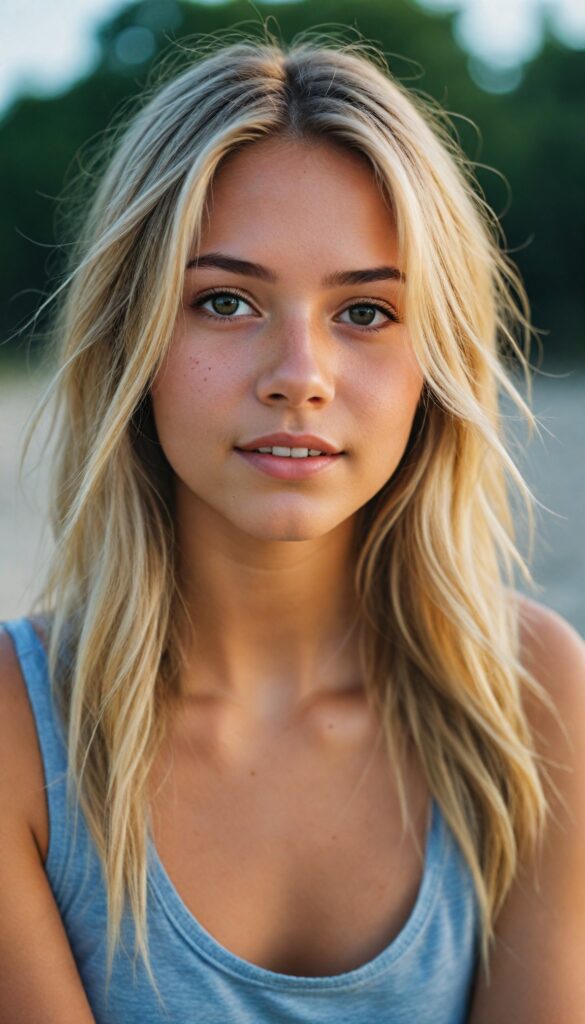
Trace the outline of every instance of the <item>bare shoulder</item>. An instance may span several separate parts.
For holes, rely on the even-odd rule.
[[[557,613],[540,603],[522,595],[518,595],[523,650],[531,671],[546,675],[552,683],[561,673],[582,669],[585,657],[585,642],[574,627]]]
[[[34,718],[20,666],[11,638],[6,630],[0,627],[0,797],[3,821],[22,819],[30,828],[44,861],[48,844],[48,817],[44,787],[44,775],[41,755]]]
[[[585,740],[585,642],[574,627],[558,614],[538,602],[522,596],[519,599],[521,658],[524,665],[551,698],[567,728],[568,737],[572,735],[575,740]],[[541,704],[528,701],[526,710],[535,730],[535,741],[541,736],[545,746],[563,744],[551,715],[544,713]]]
[[[548,1024],[552,1021],[570,1022],[582,1020],[585,1003],[585,977],[582,966],[585,955],[585,730],[585,644],[576,630],[559,615],[535,601],[520,597],[521,657],[524,665],[553,702],[557,714],[551,714],[541,702],[529,700],[525,706],[536,750],[547,766],[541,776],[550,811],[538,859],[530,865],[519,865],[516,879],[495,924],[496,940],[492,956],[490,982],[483,976],[477,979],[469,1024],[487,1024],[496,1020],[501,1024]]]
[[[53,1024],[94,1024],[94,1019],[77,968],[61,916],[44,868],[48,838],[48,818],[45,799],[43,767],[33,714],[17,657],[9,633],[0,627],[0,965],[0,1021],[15,1024],[30,1024],[35,1021]]]

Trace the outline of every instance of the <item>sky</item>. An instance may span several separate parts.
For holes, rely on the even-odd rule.
[[[97,58],[97,49],[92,39],[97,26],[129,4],[130,0],[0,0],[2,31],[0,38],[0,114],[22,90],[50,94],[66,88],[77,78],[90,71]],[[520,81],[522,64],[538,53],[542,37],[542,11],[546,10],[554,31],[565,45],[585,48],[585,0],[418,0],[422,7],[458,11],[455,28],[459,41],[471,54],[470,71],[481,86],[492,91],[506,91]],[[210,5],[224,0],[207,0]]]

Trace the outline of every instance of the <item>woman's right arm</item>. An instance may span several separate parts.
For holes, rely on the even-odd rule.
[[[46,875],[35,829],[41,815],[46,815],[43,769],[33,715],[10,636],[0,628],[0,1024],[95,1024],[59,912]]]

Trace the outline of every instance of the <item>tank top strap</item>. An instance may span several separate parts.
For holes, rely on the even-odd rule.
[[[43,767],[49,826],[49,844],[45,867],[46,872],[55,883],[63,875],[70,846],[70,810],[67,799],[67,780],[68,758],[63,726],[50,686],[47,654],[37,633],[29,619],[22,617],[0,623],[10,636],[18,659],[33,714]]]

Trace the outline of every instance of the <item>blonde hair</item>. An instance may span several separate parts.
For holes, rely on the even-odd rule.
[[[364,684],[368,699],[379,712],[392,765],[397,768],[403,818],[409,818],[399,767],[407,744],[413,749],[470,868],[481,913],[481,956],[487,968],[494,922],[522,859],[532,854],[543,833],[547,804],[522,700],[525,689],[546,701],[544,692],[521,666],[514,572],[528,572],[516,547],[507,489],[514,483],[530,508],[529,493],[506,449],[498,398],[504,391],[529,420],[532,416],[506,370],[501,347],[514,351],[521,365],[531,332],[527,299],[515,268],[503,251],[500,229],[474,182],[473,168],[458,148],[446,116],[393,79],[381,55],[366,44],[321,36],[297,38],[288,48],[270,38],[207,43],[186,68],[152,96],[124,131],[92,202],[56,321],[59,365],[36,416],[54,399],[54,418],[60,417],[52,480],[53,560],[37,604],[50,612],[49,669],[68,731],[70,797],[81,804],[104,867],[108,899],[108,979],[127,900],[135,923],[136,946],[151,976],[146,926],[148,809],[147,779],[165,730],[183,652],[180,641],[189,625],[176,562],[171,470],[157,447],[149,396],[150,385],[166,354],[180,301],[184,268],[193,244],[197,247],[208,188],[225,156],[267,137],[318,140],[362,153],[394,214],[405,277],[405,317],[426,384],[406,454],[389,482],[359,513],[356,577]]]

